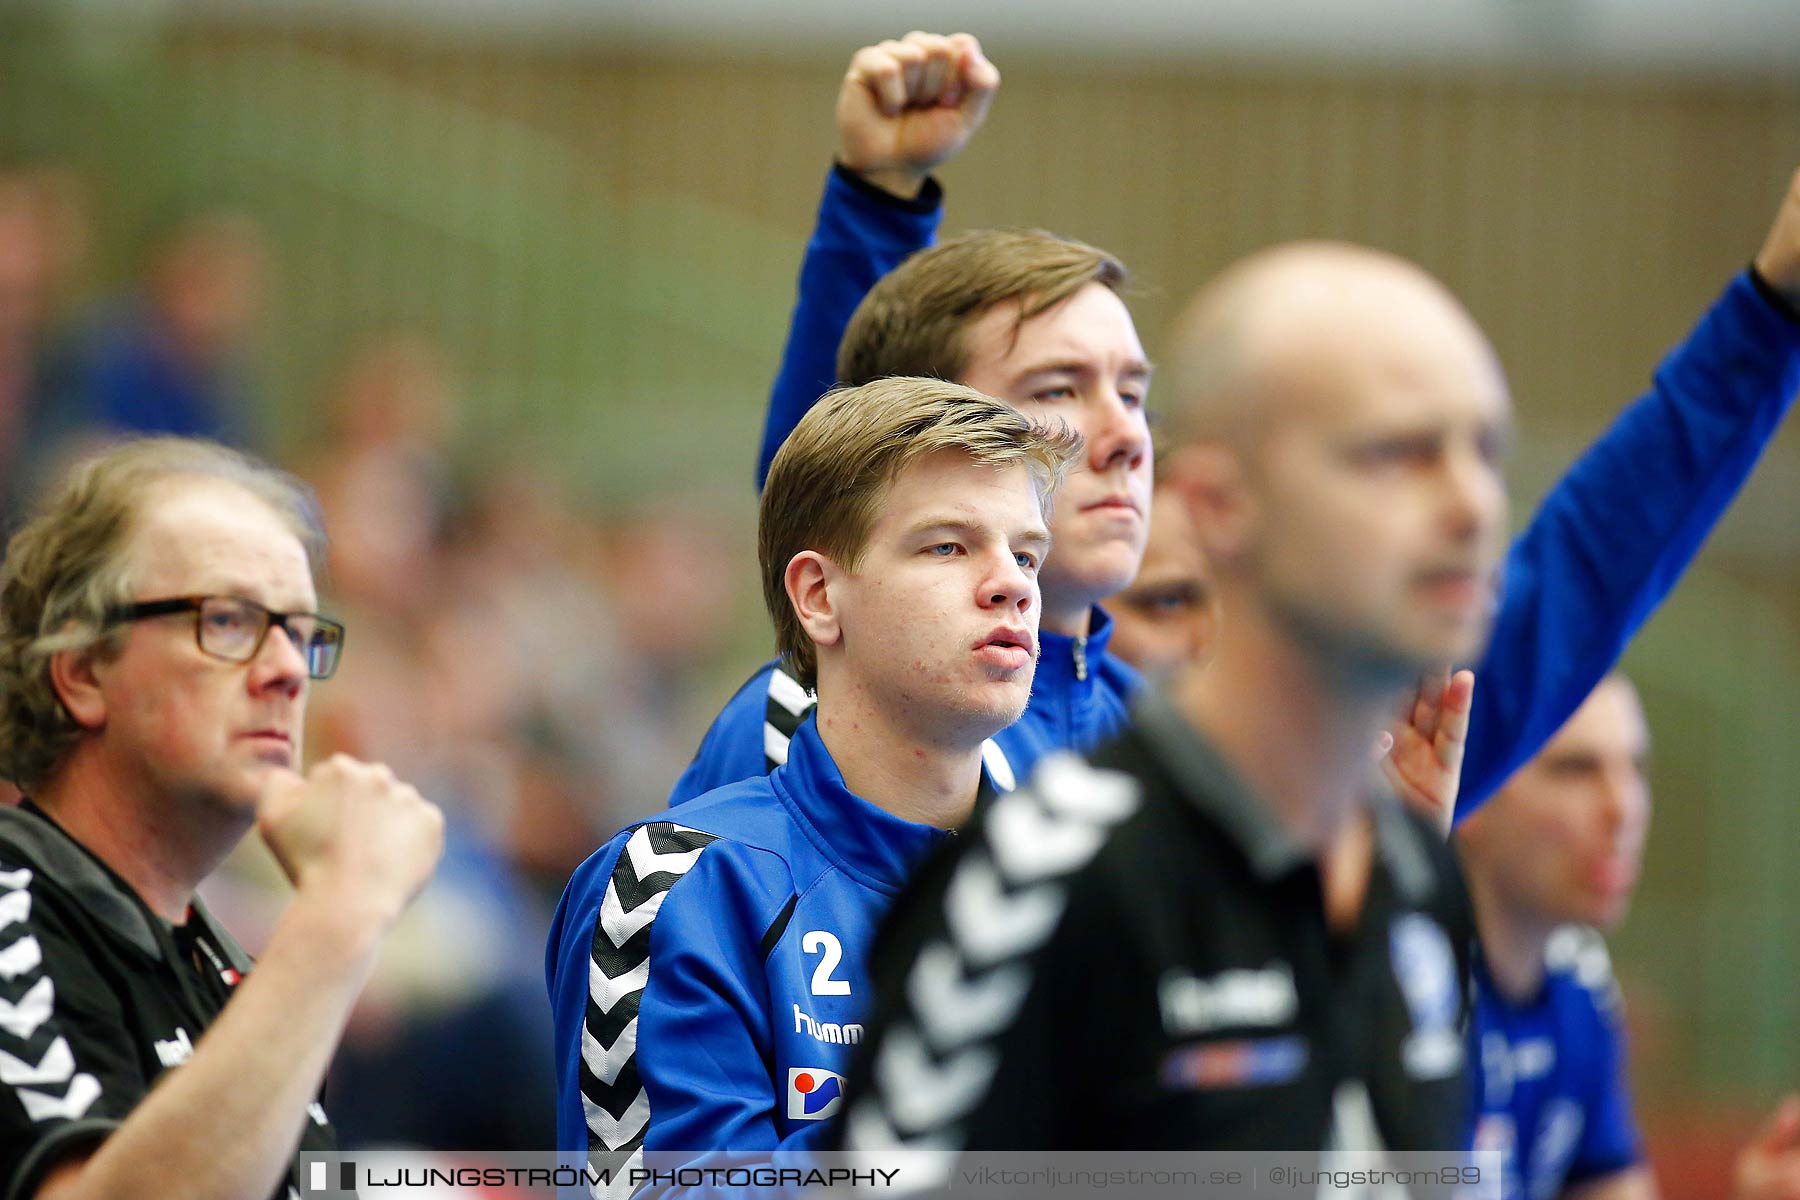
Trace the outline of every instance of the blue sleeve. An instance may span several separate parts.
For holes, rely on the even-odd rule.
[[[784,1148],[776,1121],[778,1096],[770,1065],[774,1055],[770,993],[760,941],[790,895],[784,866],[770,853],[722,841],[673,887],[652,929],[649,971],[639,1015],[636,1056],[651,1114],[644,1142],[644,1152],[771,1151]]]
[[[888,195],[837,167],[828,178],[799,276],[797,300],[782,363],[773,386],[755,479],[760,490],[775,452],[818,398],[835,384],[838,346],[852,314],[874,283],[914,252],[932,243],[941,219],[941,189],[931,180],[915,202]]]
[[[572,880],[553,921],[547,967],[555,1018],[558,1150],[616,1170],[629,1169],[646,1153],[662,1150],[771,1150],[780,1148],[775,1119],[775,1089],[768,1065],[772,1047],[761,937],[785,905],[790,889],[785,867],[777,857],[668,821],[653,821],[621,833],[587,861]]]
[[[1800,325],[1760,294],[1748,272],[1736,278],[1687,339],[1661,363],[1650,392],[1624,411],[1551,490],[1509,552],[1493,638],[1476,671],[1474,705],[1457,816],[1464,817],[1492,794],[1557,731],[1617,660],[1625,645],[1674,585],[1751,471],[1800,389]]]
[[[1588,1053],[1588,1080],[1591,1084],[1584,1128],[1564,1179],[1571,1186],[1633,1168],[1643,1160],[1644,1154],[1632,1106],[1625,1060],[1623,1028],[1616,1008],[1595,1011],[1596,1024]]]
[[[677,781],[668,801],[671,807],[709,791],[750,778],[767,774],[770,769],[765,747],[769,683],[775,663],[765,665],[734,694],[706,732],[696,756]]]
[[[585,1156],[589,1146],[580,1085],[581,1046],[590,981],[591,944],[604,891],[631,830],[625,830],[600,848],[577,869],[564,891],[551,923],[546,949],[546,977],[553,1017],[553,1058],[556,1071],[556,1123],[558,1151]]]

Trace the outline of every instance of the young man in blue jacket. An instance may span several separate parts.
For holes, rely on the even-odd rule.
[[[1012,234],[972,234],[927,252],[941,215],[941,191],[928,174],[963,148],[985,114],[999,79],[973,38],[915,34],[857,52],[838,97],[839,151],[801,271],[791,336],[771,400],[760,463],[766,463],[801,414],[834,379],[853,384],[878,374],[936,372],[980,388],[1035,415],[1059,415],[1088,440],[1055,527],[1057,553],[1046,566],[1043,656],[1030,706],[1021,722],[994,739],[1020,777],[1050,748],[1086,749],[1118,730],[1138,677],[1109,653],[1110,622],[1098,604],[1125,587],[1136,573],[1151,471],[1141,348],[1117,291],[1125,277],[1114,259],[1080,246],[1113,265],[1054,304],[1033,278],[1006,261],[960,290],[936,288],[956,260],[978,266]],[[1779,224],[1750,270],[1740,274],[1656,373],[1653,389],[1625,411],[1547,495],[1507,557],[1493,640],[1475,672],[1474,722],[1466,754],[1458,812],[1472,811],[1561,726],[1674,584],[1753,467],[1800,387],[1800,234]],[[739,690],[710,730],[674,798],[768,769],[808,698],[770,666]],[[1398,732],[1397,754],[1429,755],[1430,718]],[[1089,543],[1076,526],[1112,531]],[[943,334],[935,345],[916,332],[928,327]]]
[[[1655,1200],[1659,1193],[1633,1116],[1618,992],[1601,935],[1624,919],[1637,880],[1652,804],[1645,769],[1651,738],[1637,693],[1625,676],[1608,676],[1538,756],[1512,777],[1488,805],[1465,822],[1458,836],[1480,938],[1474,969],[1475,1005],[1467,1049],[1474,1100],[1473,1146],[1502,1154],[1503,1200],[1564,1197],[1588,1200]],[[1800,1196],[1800,1102],[1790,1097],[1765,1130],[1738,1155],[1736,1197],[1745,1200]]]
[[[794,731],[783,767],[711,792],[619,833],[576,871],[553,921],[546,963],[555,1016],[559,1147],[627,1173],[648,1153],[795,1149],[811,1145],[841,1104],[841,1081],[861,1034],[868,989],[865,965],[877,922],[925,852],[972,812],[983,784],[982,743],[1023,711],[1032,685],[1050,498],[1077,446],[1071,433],[1045,429],[973,390],[936,380],[894,378],[833,394],[803,418],[773,463],[760,512],[759,553],[765,596],[788,671],[819,696],[815,713]]]

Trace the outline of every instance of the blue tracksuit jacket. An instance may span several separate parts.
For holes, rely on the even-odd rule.
[[[1548,493],[1510,550],[1493,638],[1476,671],[1474,710],[1458,803],[1459,819],[1483,802],[1569,718],[1675,583],[1750,472],[1800,389],[1800,324],[1745,272],[1736,278],[1656,372],[1651,390],[1626,409]],[[772,393],[757,474],[760,483],[777,448],[834,377],[837,345],[856,305],[879,278],[934,238],[940,214],[936,189],[903,203],[835,169],[829,178],[802,269],[789,343]],[[994,739],[1019,778],[1050,748],[1089,749],[1122,729],[1129,695],[1142,685],[1137,674],[1106,652],[1107,618],[1096,608],[1093,632],[1085,642],[1044,633],[1038,675],[1025,718]],[[672,800],[771,768],[784,711],[798,685],[777,686],[771,664],[740,689],[709,731]]]
[[[1514,1004],[1500,994],[1477,955],[1474,1016],[1468,1037],[1468,1060],[1474,1099],[1473,1148],[1502,1154],[1504,1200],[1560,1196],[1568,1189],[1634,1167],[1644,1159],[1626,1080],[1620,1003],[1603,942],[1594,931],[1572,927],[1558,932],[1551,944],[1546,975],[1540,993],[1528,1003]]]
[[[568,884],[551,927],[546,965],[555,1023],[558,1145],[616,1165],[641,1152],[758,1151],[809,1149],[839,1104],[840,1088],[872,997],[865,967],[878,921],[920,860],[946,834],[896,817],[850,793],[810,719],[797,727],[784,766],[699,797],[622,831],[582,864]]]

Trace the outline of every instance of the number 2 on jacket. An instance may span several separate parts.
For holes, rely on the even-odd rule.
[[[804,933],[802,940],[802,951],[807,954],[818,953],[822,956],[812,975],[811,988],[812,995],[851,995],[851,989],[848,981],[833,978],[832,974],[841,961],[842,955],[841,943],[834,934],[819,929]]]

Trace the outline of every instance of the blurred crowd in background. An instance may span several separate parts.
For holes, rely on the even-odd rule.
[[[317,488],[333,544],[324,605],[350,627],[342,670],[312,693],[308,759],[342,750],[390,764],[450,814],[451,851],[366,992],[327,1095],[345,1143],[498,1150],[553,1142],[543,940],[551,909],[572,868],[624,821],[660,806],[711,717],[771,642],[755,586],[751,480],[759,422],[830,145],[832,98],[848,52],[891,28],[884,12],[842,10],[877,27],[733,45],[723,5],[707,36],[646,48],[607,36],[335,22],[302,5],[28,4],[0,8],[0,525],[11,528],[34,485],[100,439],[157,431],[207,434],[269,456]],[[976,31],[1008,80],[980,145],[946,174],[947,231],[1029,223],[1106,246],[1135,270],[1133,310],[1152,357],[1174,303],[1226,261],[1292,236],[1336,236],[1394,249],[1440,274],[1494,336],[1520,408],[1513,499],[1521,517],[1757,245],[1800,144],[1800,93],[1789,72],[1597,70],[1571,60],[1475,70],[1444,57],[1391,70],[1278,51],[1242,60],[1209,45],[1176,59],[1023,46],[1041,12],[993,5]],[[1791,986],[1800,956],[1799,806],[1800,708],[1800,436],[1788,429],[1692,573],[1627,659],[1657,735],[1656,822],[1637,911],[1616,940],[1647,1129],[1667,1194],[1705,1196],[1757,1115],[1800,1071]],[[252,951],[286,894],[255,839],[208,899]],[[575,6],[588,18],[676,6]]]
[[[0,520],[10,533],[36,484],[108,439],[164,433],[210,437],[275,458],[315,487],[332,541],[326,604],[351,630],[342,671],[313,694],[308,753],[313,762],[337,751],[390,765],[451,815],[447,862],[397,938],[363,1004],[333,1075],[332,1109],[348,1143],[397,1142],[426,1147],[538,1148],[552,1143],[549,1015],[542,984],[542,932],[571,870],[620,823],[660,806],[705,726],[695,695],[727,646],[735,600],[716,569],[729,556],[725,530],[709,515],[675,501],[609,517],[586,510],[525,463],[501,472],[458,470],[458,414],[463,392],[452,354],[426,333],[404,328],[370,328],[331,371],[320,405],[322,436],[296,453],[280,453],[261,429],[268,408],[249,383],[268,293],[280,286],[262,228],[245,212],[203,208],[172,215],[144,236],[136,272],[112,289],[88,296],[85,252],[102,211],[93,187],[67,163],[17,160],[0,171]],[[271,860],[251,843],[209,899],[253,950],[285,898]]]

